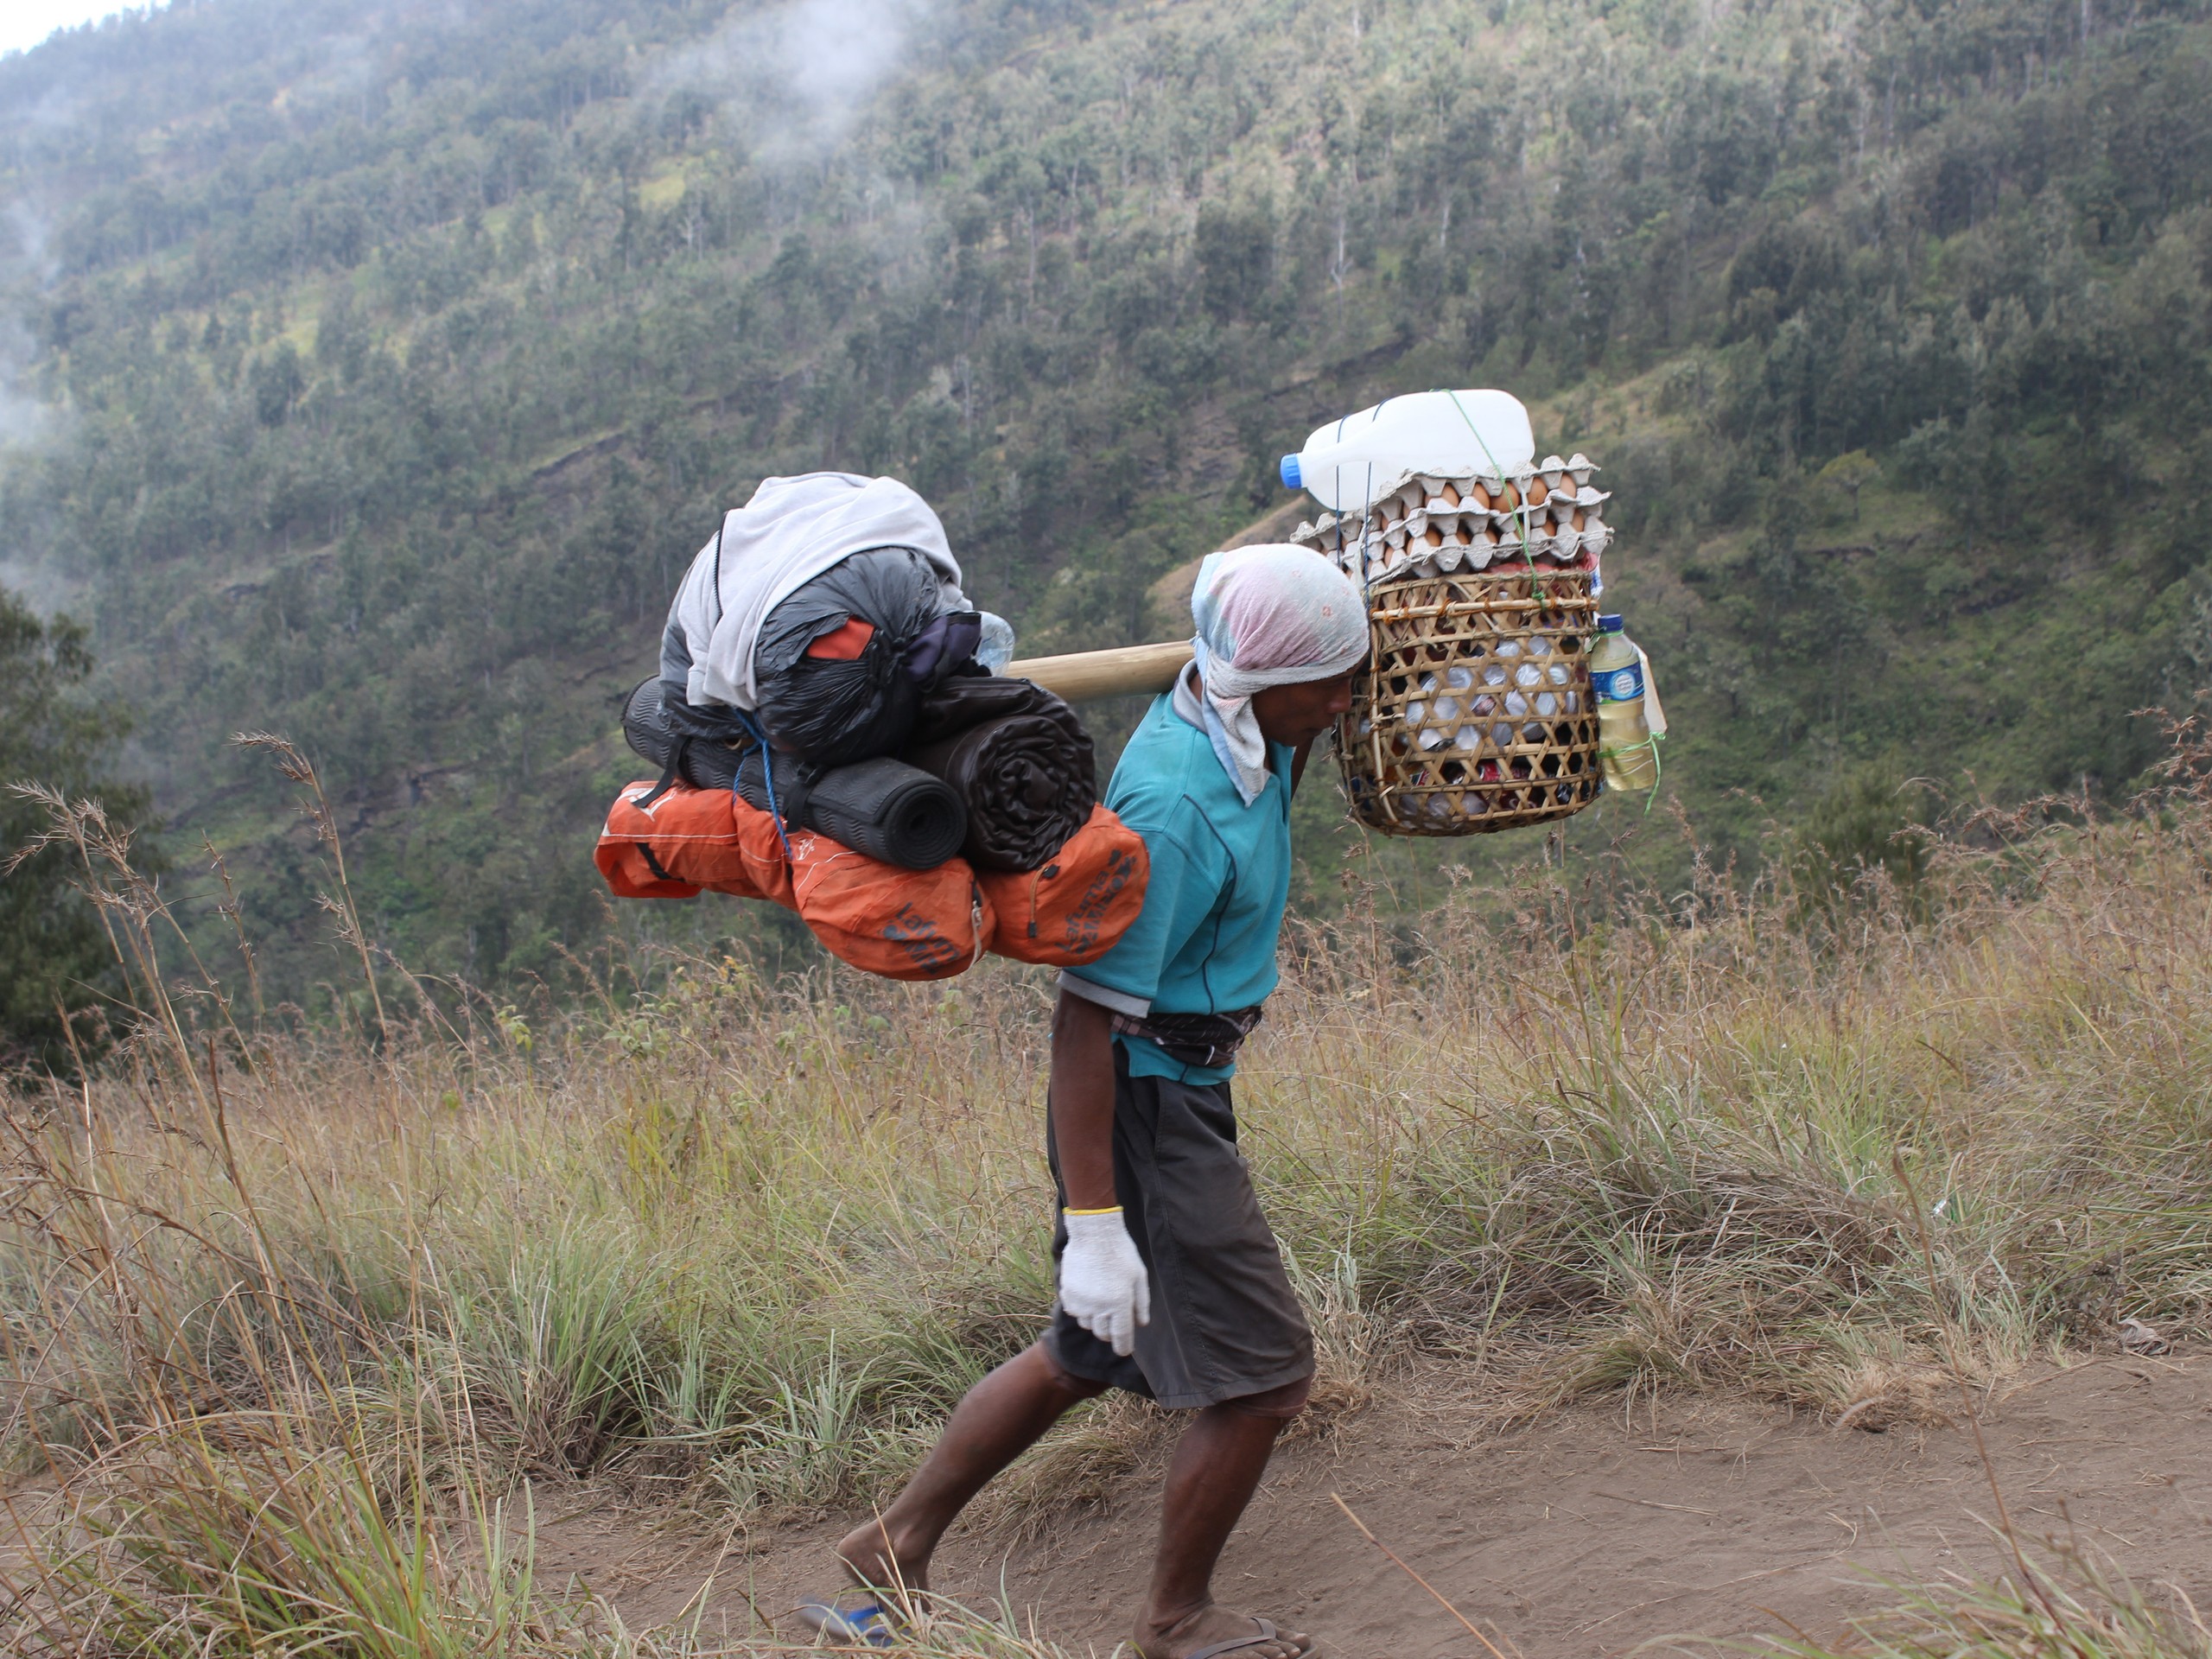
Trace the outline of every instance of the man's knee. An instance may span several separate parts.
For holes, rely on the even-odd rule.
[[[1263,1392],[1223,1402],[1224,1407],[1240,1414],[1287,1423],[1300,1413],[1307,1402],[1313,1378],[1310,1375]]]
[[[1033,1351],[1058,1388],[1077,1400],[1089,1399],[1104,1392],[1108,1385],[1092,1379],[1078,1376],[1063,1366],[1048,1342],[1039,1341],[1034,1346]]]

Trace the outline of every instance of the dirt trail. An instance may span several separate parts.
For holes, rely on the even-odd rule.
[[[1867,1575],[1990,1577],[2001,1569],[1996,1547],[1978,1519],[1991,1515],[1989,1486],[1964,1427],[1841,1432],[1759,1405],[1700,1402],[1573,1410],[1535,1427],[1469,1442],[1449,1414],[1402,1401],[1373,1407],[1323,1440],[1287,1447],[1229,1550],[1217,1586],[1224,1599],[1317,1634],[1325,1655],[1413,1659],[1479,1652],[1468,1634],[1359,1537],[1329,1497],[1338,1491],[1383,1540],[1483,1627],[1533,1659],[1618,1654],[1670,1633],[1724,1637],[1778,1630],[1778,1616],[1817,1634],[1895,1599]],[[2144,1587],[2168,1583],[2212,1605],[2212,1357],[2107,1358],[2023,1376],[1985,1410],[1985,1433],[2023,1536],[2069,1537]],[[1068,1517],[1044,1541],[1015,1550],[957,1533],[940,1560],[939,1585],[974,1606],[993,1605],[1000,1593],[1070,1650],[1106,1653],[1132,1622],[1150,1548],[1152,1487],[1143,1473],[1125,1481],[1108,1511]],[[716,1546],[635,1529],[619,1519],[574,1515],[541,1522],[539,1564],[547,1582],[575,1574],[608,1595],[633,1624],[670,1618],[699,1589]],[[741,1633],[835,1583],[825,1554],[837,1526],[790,1530],[722,1560],[703,1628]]]

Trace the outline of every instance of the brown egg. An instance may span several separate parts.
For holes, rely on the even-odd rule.
[[[1440,497],[1447,505],[1456,506],[1461,505],[1462,499],[1456,488],[1451,483],[1446,482],[1440,493]]]
[[[1515,486],[1509,482],[1504,484],[1491,505],[1494,511],[1510,512],[1516,510],[1520,504],[1520,495]]]
[[[1573,514],[1571,522],[1573,529],[1579,531],[1585,528],[1585,513],[1579,510]]]
[[[1484,510],[1490,510],[1492,505],[1492,499],[1489,492],[1483,485],[1478,482],[1472,485],[1465,500],[1477,507]]]
[[[1424,537],[1425,542],[1431,549],[1443,546],[1444,537],[1442,531],[1432,525],[1425,533]]]
[[[1548,498],[1549,491],[1543,480],[1540,478],[1531,480],[1526,488],[1525,499],[1528,505],[1533,508],[1542,505]]]

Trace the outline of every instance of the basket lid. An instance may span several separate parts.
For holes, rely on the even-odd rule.
[[[1620,632],[1624,631],[1624,620],[1621,613],[1602,613],[1596,619],[1599,632]]]

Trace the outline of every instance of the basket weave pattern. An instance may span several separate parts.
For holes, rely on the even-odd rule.
[[[1354,817],[1376,830],[1398,835],[1465,836],[1567,817],[1592,802],[1599,788],[1598,727],[1586,648],[1597,628],[1590,572],[1522,566],[1415,577],[1370,588],[1370,660],[1354,679],[1351,705],[1336,731],[1338,759]]]

